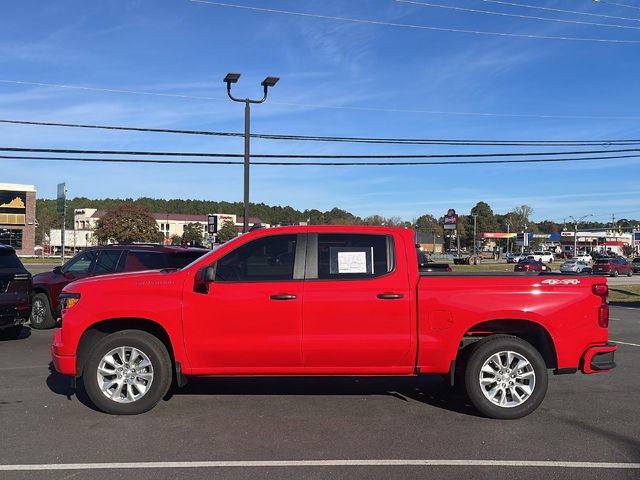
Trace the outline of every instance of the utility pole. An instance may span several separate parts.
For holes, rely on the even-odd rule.
[[[506,249],[505,256],[508,252],[509,254],[509,240],[510,242],[509,236],[507,236],[506,243]],[[510,222],[507,221],[506,226],[507,224],[507,235],[509,235],[510,231]]]
[[[268,88],[275,86],[279,79],[278,77],[266,77],[261,84],[263,87],[263,97],[260,99],[252,99],[248,98],[242,99],[234,97],[231,93],[231,83],[237,83],[241,75],[238,73],[230,73],[225,76],[224,81],[227,85],[227,93],[230,99],[236,102],[240,102],[245,104],[244,157],[244,184],[243,207],[243,233],[248,233],[249,215],[249,207],[250,167],[250,103],[260,104],[266,101],[268,93]]]
[[[477,214],[472,214],[474,218],[474,231],[473,236],[474,242],[473,249],[473,253],[476,254],[477,246],[477,233],[476,235],[477,229]]]

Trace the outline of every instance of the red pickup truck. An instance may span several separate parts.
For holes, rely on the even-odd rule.
[[[190,376],[380,375],[442,374],[463,384],[473,406],[489,417],[507,419],[524,417],[540,406],[547,389],[548,369],[555,373],[598,372],[613,369],[615,346],[608,343],[608,290],[605,278],[546,274],[461,275],[447,272],[420,273],[412,230],[381,227],[330,226],[300,226],[258,230],[236,238],[184,268],[109,275],[81,280],[66,286],[62,294],[62,328],[55,333],[51,352],[56,371],[80,378],[80,386],[99,409],[112,414],[138,414],[155,407],[174,382],[180,388]]]

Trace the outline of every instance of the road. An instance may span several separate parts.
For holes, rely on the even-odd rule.
[[[49,344],[53,331],[32,331],[25,327],[21,340],[0,342],[0,417],[2,421],[2,448],[0,452],[0,476],[3,480],[26,479],[143,479],[170,478],[191,479],[211,477],[230,479],[261,478],[449,478],[588,479],[605,478],[640,479],[640,374],[640,310],[612,306],[610,339],[619,342],[616,370],[600,375],[568,375],[551,377],[547,399],[535,413],[518,421],[497,421],[479,417],[460,395],[451,391],[440,377],[406,378],[347,378],[233,379],[218,378],[194,380],[147,414],[131,417],[108,416],[85,406],[86,399],[75,397],[70,380],[49,370]],[[556,462],[609,462],[615,465],[564,464]],[[35,470],[15,471],[15,465],[36,464]],[[110,463],[92,471],[89,465],[68,465],[98,462]],[[435,459],[447,465],[433,465]],[[202,461],[223,463],[197,464]]]

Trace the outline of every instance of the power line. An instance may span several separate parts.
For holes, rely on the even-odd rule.
[[[514,14],[499,12],[482,10],[446,5],[436,4],[411,0],[395,0],[396,2],[416,5],[426,7],[432,7],[467,12],[510,17],[514,17],[524,19],[529,19],[574,24],[582,25],[606,27],[637,30],[640,30],[640,27],[612,24],[588,22],[583,21],[531,16],[526,15]]]
[[[539,114],[481,112],[448,111],[436,110],[376,107],[346,106],[281,102],[273,101],[269,104],[301,108],[310,108],[354,111],[417,114],[463,116],[499,117],[510,118],[562,119],[624,120],[640,120],[640,116],[608,115],[573,115]],[[187,99],[221,101],[221,98],[178,94],[162,94],[155,92],[150,92],[134,90],[118,89],[78,86],[74,85],[24,81],[16,80],[0,79],[0,83],[19,85],[26,85],[47,87],[76,90],[82,90],[109,93],[118,93],[182,98]]]
[[[617,159],[631,159],[640,158],[640,155],[622,155],[618,156],[604,156],[592,157],[529,159],[487,160],[480,160],[462,161],[458,160],[436,161],[374,162],[285,162],[263,161],[251,162],[252,165],[265,166],[321,166],[325,167],[336,166],[405,166],[438,165],[515,164],[538,163],[556,163],[590,161]],[[61,157],[29,156],[20,156],[0,155],[0,159],[17,160],[69,161],[77,162],[112,163],[170,164],[211,165],[243,165],[244,161],[199,160],[156,159],[96,158]]]
[[[640,40],[629,40],[602,38],[591,38],[556,36],[549,36],[530,34],[523,34],[460,29],[411,24],[390,22],[324,15],[283,10],[258,7],[211,1],[207,0],[190,0],[190,2],[208,4],[221,7],[242,9],[267,13],[273,13],[340,21],[381,26],[387,26],[446,32],[461,33],[490,36],[514,37],[519,38],[574,41],[626,44],[639,44]]]
[[[498,0],[480,0],[484,2],[503,5],[540,10],[574,14],[581,15],[596,17],[629,21],[640,22],[640,19],[608,15],[604,14],[599,14],[581,11],[569,10],[525,4],[509,2]]]
[[[604,4],[621,7],[633,9],[640,10],[640,7],[632,5],[619,3],[606,1],[604,0],[593,0],[598,3]]]
[[[640,152],[640,148],[627,149],[593,150],[569,151],[525,152],[495,153],[436,154],[310,154],[252,154],[252,158],[276,158],[299,159],[402,159],[427,158],[473,158],[549,156],[603,154]],[[114,155],[147,156],[170,156],[193,157],[241,158],[244,154],[226,153],[182,152],[148,151],[102,150],[74,149],[32,148],[12,147],[0,147],[0,151],[9,152],[28,152],[62,154]]]
[[[264,134],[251,134],[251,138],[279,140],[358,143],[385,144],[470,146],[594,146],[599,145],[614,146],[627,146],[640,144],[640,139],[613,139],[591,140],[489,140],[467,139],[437,139],[354,137],[320,136],[298,135]],[[35,126],[49,126],[71,128],[93,129],[178,134],[216,136],[243,137],[244,133],[195,130],[164,129],[156,128],[69,123],[0,119],[0,123]]]

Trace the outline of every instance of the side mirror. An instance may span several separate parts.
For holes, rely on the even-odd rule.
[[[213,283],[216,274],[215,263],[214,266],[211,266],[200,268],[196,274],[194,282],[194,291],[197,293],[208,294],[209,290],[209,284]]]
[[[57,266],[53,268],[53,273],[58,275],[62,274],[62,270],[61,266]]]

